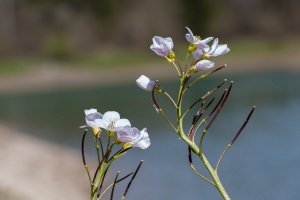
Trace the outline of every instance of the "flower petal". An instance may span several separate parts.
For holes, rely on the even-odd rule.
[[[129,120],[127,119],[120,119],[116,121],[115,120],[114,129],[119,129],[124,127],[127,126],[131,127],[131,124]]]
[[[222,44],[224,45],[218,45],[216,49],[213,53],[213,54],[210,55],[213,56],[213,57],[223,55],[229,52],[230,50],[227,46],[227,44]]]
[[[218,38],[216,38],[213,42],[213,43],[210,50],[207,52],[207,54],[212,55],[215,51],[218,45]]]
[[[214,39],[212,38],[214,37],[209,37],[203,40],[199,40],[195,42],[195,44],[198,48],[203,49],[208,48],[210,47],[206,44],[209,42]]]
[[[192,52],[194,59],[197,60],[201,58],[204,53],[204,50],[202,49],[196,49],[196,50]]]
[[[151,142],[150,144],[150,139],[146,128],[144,128],[144,129],[140,131],[141,136],[142,136],[140,140],[133,144],[133,147],[138,147],[142,149],[145,149],[150,146]]]
[[[108,128],[109,123],[103,119],[96,119],[95,122],[95,124],[99,127],[107,130]]]
[[[146,90],[147,91],[152,91],[154,86],[155,86],[155,82],[147,77],[143,75],[141,75],[136,81],[137,85],[142,89]]]
[[[170,51],[173,49],[174,45],[172,38],[168,37],[163,39],[165,40],[164,41],[165,43],[168,47]]]
[[[192,32],[187,26],[186,29],[187,29],[189,33],[188,32],[185,36],[188,42],[192,43],[192,45],[195,41],[195,37]]]
[[[199,41],[202,43],[207,43],[214,39],[214,37],[210,37],[206,38],[202,40]]]
[[[92,113],[96,113],[97,111],[97,109],[96,109],[90,108],[92,109],[85,109],[84,111],[86,116],[87,115]]]
[[[133,127],[132,128],[128,126],[126,126],[121,129],[117,131],[117,135],[119,140],[123,142],[128,142],[132,143],[134,141],[138,140],[140,137],[140,132],[137,128]]]
[[[114,111],[108,111],[105,113],[104,114],[102,118],[104,120],[109,124],[116,121],[120,119],[120,114],[118,112]]]
[[[199,61],[195,64],[194,69],[197,71],[205,71],[215,66],[213,65],[216,64],[208,60],[201,60]]]
[[[170,53],[174,45],[172,39],[170,37],[166,38],[163,38],[158,36],[154,36],[152,40],[153,42],[153,43],[150,47],[150,49],[154,51],[157,55],[164,57],[168,56]]]

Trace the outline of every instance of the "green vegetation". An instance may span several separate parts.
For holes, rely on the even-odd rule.
[[[150,50],[145,50],[141,51],[132,49],[131,50],[121,49],[116,50],[110,50],[103,52],[96,52],[88,54],[89,53],[78,55],[73,55],[65,57],[54,58],[51,56],[23,57],[0,58],[0,75],[17,74],[32,71],[41,68],[54,65],[61,68],[92,69],[99,69],[125,67],[133,67],[152,62],[163,62],[164,60],[157,56]],[[232,41],[220,41],[220,43],[230,43],[229,45],[231,52],[227,55],[234,59],[240,57],[249,58],[257,56],[280,56],[287,55],[296,50],[297,46],[300,42],[299,40],[278,41],[270,40],[248,39],[240,39]],[[181,62],[186,58],[182,55],[185,55],[187,48],[187,44],[183,42],[183,44],[175,46],[174,50],[179,57],[178,58]]]

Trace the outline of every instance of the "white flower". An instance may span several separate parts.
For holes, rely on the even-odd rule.
[[[138,147],[142,149],[145,149],[150,146],[150,139],[146,128],[142,129],[144,130],[139,131],[137,128],[133,127],[125,126],[127,127],[124,127],[118,131],[117,132],[118,139],[122,142],[129,142],[134,147]]]
[[[150,49],[154,51],[157,55],[164,57],[166,57],[172,54],[172,50],[174,46],[172,39],[173,38],[167,37],[168,38],[163,38],[158,36],[154,36],[152,40],[153,42],[153,43],[150,47]]]
[[[207,48],[210,47],[206,44],[209,42],[214,39],[212,38],[214,37],[209,37],[205,39],[201,40],[200,37],[196,36],[194,36],[191,30],[187,27],[185,28],[187,29],[189,33],[188,32],[185,36],[188,42],[189,42],[194,45],[195,45],[199,48]]]
[[[131,125],[128,119],[120,119],[120,116],[118,112],[114,111],[107,111],[107,112],[103,114],[102,119],[96,119],[95,121],[96,125],[100,127],[101,128],[105,129],[109,131],[116,131],[124,127],[125,126],[131,126]]]
[[[227,44],[218,45],[218,38],[216,38],[213,42],[212,46],[209,48],[199,48],[193,52],[193,56],[195,60],[200,59],[203,57],[207,58],[211,57],[215,57],[218,56],[223,55],[229,52],[230,50],[227,46]]]
[[[155,86],[155,82],[147,77],[143,75],[141,75],[136,81],[137,85],[142,89],[148,91],[152,91],[154,86]]]
[[[213,65],[216,64],[208,60],[201,60],[199,61],[193,66],[193,70],[196,71],[205,71],[215,66]]]
[[[92,109],[86,109],[84,110],[86,117],[85,115],[86,125],[82,126],[79,127],[82,128],[89,127],[93,128],[97,128],[99,126],[97,126],[95,121],[96,119],[100,119],[102,118],[102,114],[96,111],[98,110],[96,109],[90,108]]]

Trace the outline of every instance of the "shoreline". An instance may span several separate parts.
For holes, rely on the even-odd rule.
[[[46,200],[61,199],[65,199],[80,200],[88,198],[89,192],[88,181],[82,162],[80,153],[74,150],[51,143],[17,131],[9,127],[0,124],[0,134],[1,138],[0,143],[1,148],[0,155],[1,162],[0,167],[0,199],[15,200],[19,199],[38,200],[42,199]]]
[[[73,68],[70,66],[62,66],[50,64],[39,68],[37,70],[15,75],[0,76],[0,94],[34,92],[58,89],[65,89],[98,85],[105,85],[124,82],[135,81],[139,76],[143,74],[154,80],[161,79],[170,79],[177,78],[176,72],[171,64],[167,62],[153,62],[124,68],[120,67],[116,67],[109,69],[84,69],[84,67],[78,68],[79,67]],[[300,71],[300,52],[296,52],[283,56],[255,56],[255,60],[248,56],[244,57],[234,57],[226,56],[214,59],[216,64],[215,68],[226,63],[227,67],[217,73],[222,75],[231,74],[256,73],[260,71],[287,71],[299,73]]]

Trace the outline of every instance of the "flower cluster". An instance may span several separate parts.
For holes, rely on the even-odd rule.
[[[173,50],[174,46],[172,38],[168,37],[164,38],[157,36],[153,37],[152,41],[153,43],[150,47],[156,54],[167,59],[175,68],[179,76],[179,87],[176,99],[158,85],[158,79],[156,82],[143,75],[136,80],[137,86],[144,90],[152,92],[152,100],[156,111],[162,115],[173,130],[188,146],[188,159],[192,170],[200,177],[212,185],[217,188],[224,200],[231,200],[222,184],[218,175],[218,168],[225,153],[234,143],[248,122],[255,108],[253,108],[242,126],[234,137],[221,154],[215,167],[212,166],[204,154],[203,147],[204,138],[213,123],[219,114],[227,100],[232,87],[232,82],[226,90],[219,97],[213,94],[225,84],[226,79],[220,84],[202,96],[199,97],[187,107],[188,109],[183,110],[186,106],[184,97],[189,89],[200,80],[216,72],[226,66],[226,65],[202,74],[197,78],[192,81],[190,81],[194,73],[206,71],[214,67],[215,63],[209,60],[210,58],[226,54],[230,51],[226,44],[219,44],[218,38],[210,37],[203,39],[193,33],[188,27],[185,37],[189,43],[185,64],[181,65],[177,59]],[[115,111],[107,111],[103,115],[92,108],[84,111],[85,115],[86,125],[79,128],[91,127],[94,134],[95,143],[98,159],[98,167],[92,179],[84,157],[84,139],[87,131],[85,131],[82,141],[82,150],[83,162],[89,178],[91,189],[91,200],[99,200],[109,187],[112,187],[111,198],[113,200],[114,185],[133,174],[132,179],[130,180],[122,198],[124,200],[129,187],[140,167],[142,162],[140,163],[135,172],[128,175],[123,178],[118,179],[118,172],[113,183],[103,192],[101,190],[105,176],[112,162],[123,155],[128,150],[132,147],[138,147],[145,150],[150,144],[150,139],[146,128],[141,130],[131,126],[129,119],[120,118],[120,114]],[[158,101],[155,97],[155,92],[161,93],[167,96],[172,103],[175,115],[175,118],[170,118],[158,103]],[[192,159],[192,155],[197,156],[201,161],[209,173],[209,178],[198,172],[193,163]],[[106,129],[108,136],[107,148],[103,148],[101,136],[102,129]],[[123,142],[125,144],[117,151],[112,151],[112,148]],[[193,111],[193,118],[187,123],[185,119]],[[203,130],[200,136],[196,137],[201,127]],[[184,127],[186,124],[190,125],[188,129]],[[219,101],[213,101],[218,97]],[[114,137],[114,142],[110,139]],[[194,140],[199,137],[199,141]],[[187,63],[191,63],[189,67]]]
[[[150,146],[150,139],[146,128],[140,131],[136,127],[131,127],[131,122],[127,119],[121,119],[119,113],[115,111],[108,111],[102,115],[101,113],[97,112],[97,109],[87,109],[84,111],[86,116],[85,119],[87,124],[79,128],[91,127],[95,135],[100,135],[101,131],[101,128],[107,130],[111,137],[116,133],[119,141],[127,143],[126,146],[131,145],[129,146],[138,147],[144,149]]]
[[[173,130],[188,146],[188,155],[191,168],[197,175],[218,189],[223,199],[230,200],[228,195],[219,178],[217,171],[221,161],[225,153],[233,144],[244,128],[251,116],[255,108],[253,108],[241,128],[221,154],[219,159],[215,168],[214,169],[205,156],[203,150],[203,144],[204,138],[212,124],[214,123],[216,118],[219,114],[228,98],[232,87],[232,81],[229,87],[225,89],[216,104],[214,101],[217,97],[212,94],[225,84],[226,79],[220,84],[213,89],[209,91],[204,95],[192,102],[184,112],[183,108],[187,107],[183,103],[185,94],[195,83],[221,69],[226,66],[226,65],[202,74],[197,78],[190,82],[192,75],[200,71],[203,72],[209,70],[215,66],[214,62],[210,61],[210,58],[226,54],[230,51],[227,44],[219,44],[218,38],[210,37],[202,39],[198,36],[194,35],[192,31],[186,27],[188,33],[185,34],[185,38],[189,43],[185,64],[181,65],[177,59],[173,50],[174,45],[172,40],[170,37],[164,38],[156,36],[152,38],[153,44],[149,47],[158,55],[164,57],[171,63],[173,64],[178,74],[180,80],[178,94],[176,98],[175,98],[170,95],[158,85],[158,80],[155,82],[142,74],[136,81],[137,85],[144,90],[148,91],[152,91],[152,100],[156,111],[162,115]],[[155,92],[160,92],[166,95],[173,105],[176,114],[176,121],[168,116],[168,115],[158,103],[158,101],[155,97]],[[198,172],[193,163],[192,159],[192,155],[196,155],[202,162],[208,171],[211,177],[211,179]],[[188,113],[194,112],[193,118],[187,123],[185,119]],[[195,137],[200,128],[203,128],[202,134],[200,133],[199,141],[195,141]],[[187,124],[189,125],[188,130],[183,126]],[[190,54],[192,58],[190,58],[191,62],[189,60]],[[209,43],[212,41],[211,46]],[[190,63],[190,67],[187,66]]]
[[[227,44],[223,44],[219,45],[218,42],[218,38],[209,37],[202,40],[199,36],[195,36],[191,30],[187,27],[188,32],[185,36],[187,40],[190,44],[188,50],[193,53],[194,60],[192,68],[191,67],[190,72],[205,71],[213,67],[214,67],[215,63],[211,62],[208,58],[219,56],[227,53],[231,50],[227,46]],[[172,39],[170,37],[164,38],[157,36],[153,37],[153,44],[149,48],[154,51],[157,55],[165,57],[170,61],[174,61],[175,57],[175,53],[172,50],[174,46]],[[213,40],[213,44],[209,47],[208,43]]]
[[[193,54],[193,59],[192,64],[190,68],[186,73],[188,74],[195,73],[199,71],[206,71],[214,67],[215,63],[209,60],[212,57],[223,55],[229,52],[230,50],[226,44],[219,44],[218,38],[210,37],[206,38],[202,40],[199,36],[195,36],[191,30],[187,26],[186,28],[188,31],[185,36],[187,40],[190,44],[188,48],[188,52]],[[154,36],[152,40],[153,44],[149,48],[154,51],[158,55],[164,57],[170,62],[174,62],[176,59],[175,54],[173,50],[174,45],[171,37],[163,38],[158,36]],[[136,80],[137,85],[141,88],[147,91],[152,91],[155,85],[155,90],[162,92],[161,88],[156,85],[154,81],[143,75]],[[207,44],[212,41],[213,39],[213,44],[210,46]],[[180,76],[180,71],[176,65],[175,66]]]

